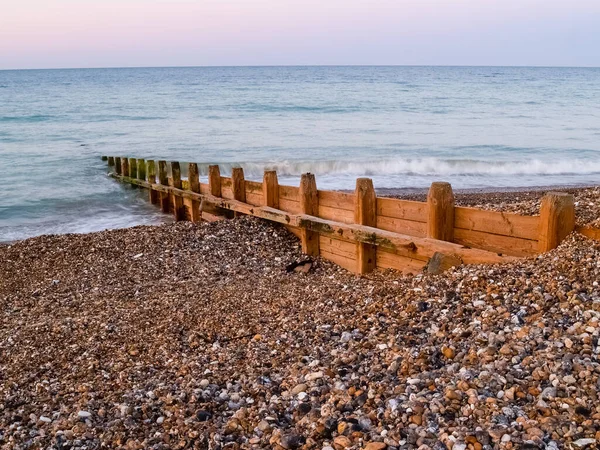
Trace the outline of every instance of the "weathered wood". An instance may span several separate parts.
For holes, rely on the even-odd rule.
[[[481,210],[480,209],[464,207],[455,207],[454,212],[455,215],[454,220],[455,233],[457,228],[482,232],[506,236],[510,236],[524,239],[537,240],[539,236],[539,216],[526,216],[502,212]]]
[[[422,272],[427,263],[426,261],[421,260],[398,254],[399,253],[383,248],[378,248],[377,255],[377,267],[383,269],[392,269],[405,274],[416,274]]]
[[[517,256],[521,257],[534,255],[538,253],[538,241],[531,240],[487,233],[478,231],[455,228],[454,233],[454,242],[465,246],[482,249],[506,255]]]
[[[355,223],[359,225],[364,225],[370,227],[376,227],[377,223],[376,195],[373,185],[372,180],[367,178],[359,178],[356,182],[355,197]],[[376,246],[361,242],[357,244],[357,271],[362,274],[370,272],[376,268]]]
[[[388,217],[377,215],[377,228],[418,237],[427,237],[427,223]]]
[[[115,166],[115,161],[113,156],[109,156],[108,159],[108,166],[111,167]]]
[[[494,253],[483,250],[468,248],[457,244],[426,238],[420,238],[382,230],[367,226],[335,222],[308,215],[295,215],[270,207],[255,206],[234,200],[228,200],[212,196],[208,194],[198,194],[193,192],[176,189],[170,186],[156,185],[156,189],[162,192],[171,192],[182,197],[206,202],[220,208],[239,212],[286,225],[308,229],[336,239],[343,239],[375,245],[395,251],[401,251],[418,259],[429,258],[436,252],[459,256],[465,264],[498,263],[513,261],[517,258],[498,255]],[[112,174],[111,176],[124,182],[145,187],[151,186],[148,182]]]
[[[320,203],[320,194],[319,196],[319,209],[318,216],[325,219],[347,223],[349,224],[354,223],[354,218],[355,214],[354,209],[350,210],[341,209],[332,207],[325,206]],[[353,209],[354,207],[354,201],[353,203]]]
[[[130,176],[129,167],[129,161],[127,157],[123,157],[121,160],[121,170],[122,174],[124,177],[128,177]]]
[[[557,247],[567,235],[571,233],[575,228],[575,211],[573,195],[564,193],[554,192],[549,192],[542,199],[540,211],[539,246],[539,251],[544,252],[549,251]]]
[[[243,168],[237,167],[232,169],[232,177],[231,175],[233,196],[234,200],[246,203],[246,199],[245,180]],[[235,216],[238,217],[242,215],[236,211]]]
[[[191,191],[196,193],[200,193],[200,186],[198,165],[195,163],[189,163],[188,168],[188,175],[189,187]],[[196,200],[191,200],[191,210],[190,212],[192,222],[200,222],[202,218],[200,207],[200,202]]]
[[[137,178],[141,180],[145,180],[146,178],[146,163],[144,159],[140,158],[137,161],[137,170],[138,174]]]
[[[454,195],[450,184],[445,182],[434,182],[431,186],[427,197],[428,211],[428,221],[427,236],[431,238],[450,242],[453,240],[454,226]]]
[[[315,176],[309,172],[305,174],[302,174],[299,189],[299,194],[300,212],[304,214],[315,216],[318,214],[319,199]],[[312,256],[319,256],[319,234],[306,229],[301,229],[301,235],[302,251],[306,254]]]
[[[181,196],[175,195],[174,198],[174,215],[176,221],[181,221],[185,220],[186,215],[184,207],[183,199]],[[180,163],[174,160],[171,164],[171,168],[173,183],[173,187],[180,190],[182,189],[182,185]]]
[[[133,178],[138,178],[137,173],[137,159],[135,158],[129,158],[129,176]]]
[[[436,251],[432,257],[427,264],[427,272],[435,275],[440,274],[453,267],[461,266],[462,260],[456,256],[452,255],[447,255]]]
[[[290,201],[294,201],[298,202],[299,200],[299,188],[294,186],[280,185],[279,186],[279,196],[280,202],[283,198]]]
[[[156,184],[156,166],[154,160],[147,160],[147,176],[148,182],[152,184]],[[158,204],[160,200],[159,199],[159,193],[151,186],[149,189],[149,199],[152,204]]]
[[[327,191],[319,190],[318,194],[319,198],[319,206],[326,207],[344,210],[354,213],[355,195],[347,193],[332,191]]]
[[[119,157],[115,157],[115,171],[117,175],[122,175],[122,167],[121,158]]]
[[[276,171],[265,171],[263,178],[263,204],[270,207],[277,208],[279,207],[279,202],[278,181]]]
[[[576,229],[577,232],[591,239],[596,240],[600,240],[600,228],[597,228],[589,226],[577,226]]]
[[[158,173],[159,181],[160,185],[168,187],[169,185],[168,175],[167,168],[167,162],[164,160],[158,160]],[[160,198],[160,202],[162,211],[166,213],[170,213],[170,190],[161,191]]]
[[[221,180],[220,169],[218,165],[209,165],[209,171],[208,175],[209,179],[209,188],[210,194],[216,197],[221,197]]]
[[[101,160],[104,161],[108,161],[108,156],[103,156],[105,155],[101,156]]]
[[[377,211],[378,217],[386,216],[385,217],[412,221],[426,223],[428,219],[428,203],[422,202],[412,201],[381,197],[377,197]]]

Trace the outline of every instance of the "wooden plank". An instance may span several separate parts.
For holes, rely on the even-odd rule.
[[[346,257],[346,258],[357,259],[357,252],[356,243],[349,241],[326,236],[319,236],[318,240],[320,248],[320,250]]]
[[[464,207],[455,207],[454,227],[469,230],[479,231],[488,233],[533,240],[537,240],[539,236],[539,226],[540,220],[539,216],[525,216],[514,214],[494,211],[490,211]]]
[[[257,193],[261,195],[262,195],[263,190],[263,186],[262,182],[258,182],[249,180],[245,180],[245,187],[246,193]]]
[[[184,207],[183,198],[177,195],[174,195],[173,202],[173,211],[176,221],[183,221],[186,217],[186,213]],[[171,164],[172,177],[173,183],[173,187],[180,190],[182,189],[182,185],[180,163],[174,160]]]
[[[223,198],[232,199],[234,198],[233,193],[232,179],[228,177],[221,177],[221,195]]]
[[[341,267],[351,272],[356,273],[357,271],[357,264],[356,259],[348,258],[347,257],[328,252],[327,250],[321,250],[321,257],[336,264]]]
[[[251,192],[246,191],[246,203],[247,203],[254,206],[261,206],[262,204],[263,198],[262,193],[258,194]]]
[[[297,227],[286,225],[285,224],[285,228],[297,237],[300,238],[301,238],[301,229]]]
[[[232,178],[231,176],[232,184],[233,198],[238,201],[245,202],[246,200],[245,179],[243,170],[240,166],[240,168],[233,168],[232,171]]]
[[[115,157],[115,171],[118,176],[122,175],[122,165],[121,158],[119,157]]]
[[[354,210],[349,210],[341,209],[325,206],[320,203],[319,204],[318,216],[324,219],[337,221],[349,224],[354,223]],[[319,199],[320,202],[320,196]]]
[[[131,176],[133,178],[138,178],[137,169],[137,159],[135,158],[129,158],[129,176]]]
[[[540,211],[539,252],[546,252],[558,247],[562,240],[575,229],[575,215],[574,198],[572,194],[561,193],[557,192],[549,192],[542,199]]]
[[[122,176],[127,177],[131,176],[130,175],[129,168],[129,161],[127,157],[123,157],[122,159],[121,157],[121,166]]]
[[[137,160],[137,164],[138,174],[137,178],[141,180],[146,180],[146,163],[144,159],[140,158]]]
[[[454,195],[450,184],[445,182],[433,182],[427,196],[428,211],[427,228],[427,236],[434,239],[452,242],[454,233]]]
[[[377,227],[377,222],[376,193],[371,179],[367,178],[360,178],[356,180],[355,201],[355,224],[371,227]],[[377,246],[366,243],[360,242],[356,244],[357,248],[357,266],[358,273],[363,274],[373,271],[376,267],[376,254]]]
[[[394,252],[388,251],[384,249],[378,249],[377,256],[377,267],[383,269],[393,269],[405,274],[411,273],[416,274],[422,272],[427,263],[426,261],[419,260],[404,256],[400,256]]]
[[[294,186],[280,185],[279,186],[279,196],[280,200],[283,199],[299,202],[299,188]]]
[[[299,204],[301,213],[315,216],[314,215],[318,214],[318,208],[319,202],[316,181],[314,174],[306,173],[307,174],[302,174],[298,194]],[[306,229],[302,229],[301,234],[302,252],[310,256],[319,256],[319,234]],[[287,210],[284,206],[280,205],[283,210]]]
[[[538,242],[531,240],[511,237],[486,233],[477,231],[460,229],[454,229],[454,242],[468,247],[481,249],[500,254],[520,257],[534,255],[538,253]]]
[[[115,162],[114,157],[110,156],[109,155],[107,162],[109,167],[111,167],[115,166]]]
[[[276,171],[265,171],[263,179],[263,204],[270,207],[278,208],[279,204],[279,188],[277,176]]]
[[[193,200],[185,198],[183,200],[185,217],[184,220],[191,221],[193,221],[192,213],[194,200]]]
[[[424,222],[419,222],[410,220],[406,220],[388,217],[377,216],[377,227],[384,230],[391,231],[418,237],[426,237],[427,231],[427,224]]]
[[[378,217],[383,216],[426,223],[428,215],[428,203],[388,198],[378,197],[377,200],[377,211]]]
[[[279,209],[283,210],[284,211],[296,214],[301,212],[300,207],[301,206],[299,202],[280,198],[279,203]]]
[[[596,240],[600,240],[600,228],[596,228],[588,226],[577,226],[576,229],[577,232],[591,239]]]
[[[319,205],[325,207],[344,210],[354,212],[354,208],[355,196],[352,194],[333,191],[328,191],[318,190],[319,201]]]
[[[160,185],[165,186],[169,185],[167,170],[167,164],[165,160],[158,160],[158,172],[159,181]],[[170,212],[170,196],[169,191],[161,191],[160,198],[160,202],[162,211],[166,213]]]
[[[210,194],[210,188],[208,184],[206,183],[200,183],[200,193],[203,194]]]
[[[221,197],[221,181],[220,170],[218,165],[209,165],[209,190],[211,195],[217,197]]]
[[[188,163],[188,176],[189,188],[192,192],[199,193],[201,192],[199,178],[199,174],[198,165],[195,163]],[[191,200],[190,209],[190,219],[194,222],[201,222],[200,202],[196,200]]]
[[[154,184],[156,183],[156,166],[154,160],[148,160],[147,163],[147,179],[149,183]],[[160,193],[158,192],[151,186],[149,189],[149,201],[153,204],[159,204],[160,200]]]

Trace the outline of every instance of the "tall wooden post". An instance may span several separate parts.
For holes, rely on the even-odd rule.
[[[451,185],[446,182],[434,182],[431,186],[427,197],[428,209],[427,237],[439,240],[452,242],[454,235],[454,197]]]
[[[210,165],[208,174],[209,178],[208,180],[209,184],[209,190],[210,194],[216,197],[221,197],[221,179],[220,170],[218,165]]]
[[[156,166],[154,160],[148,160],[147,163],[147,173],[148,171],[147,181],[152,184],[156,184]],[[149,192],[149,199],[152,204],[159,204],[159,194],[151,185]]]
[[[232,186],[233,196],[235,200],[240,201],[246,203],[245,179],[244,175],[243,168],[239,167],[240,168],[232,168]],[[240,217],[242,214],[237,212],[233,215],[236,217]]]
[[[122,167],[121,158],[119,157],[115,157],[115,171],[117,175],[122,175]]]
[[[356,182],[355,197],[355,223],[361,225],[372,227],[376,227],[377,223],[377,203],[376,194],[373,185],[372,180],[368,178],[359,178]],[[357,243],[357,271],[362,274],[370,272],[374,270],[376,266],[376,246],[369,244]]]
[[[188,168],[188,179],[191,191],[196,193],[200,193],[200,186],[198,166],[196,163],[189,163]],[[191,215],[191,220],[194,222],[200,222],[201,220],[200,202],[196,200],[192,200]]]
[[[140,158],[137,161],[137,163],[138,179],[144,181],[146,180],[146,163],[144,159]]]
[[[136,179],[137,179],[137,159],[135,158],[129,158],[129,167],[130,177]]]
[[[575,208],[573,195],[565,193],[551,192],[545,195],[542,199],[540,213],[539,252],[545,252],[554,249],[561,243],[564,238],[574,230],[575,226]]]
[[[314,174],[306,173],[301,176],[299,191],[299,197],[301,213],[313,216],[318,216],[318,191]],[[302,251],[306,254],[312,256],[319,256],[319,233],[302,228],[300,231],[301,235]]]
[[[115,166],[115,161],[113,156],[109,156],[108,159],[108,166],[111,167]]]
[[[158,160],[159,175],[159,180],[160,184],[164,186],[168,186],[168,182],[167,163],[163,160]],[[162,211],[166,213],[170,212],[170,194],[167,192],[160,192],[160,200]]]
[[[279,208],[279,188],[277,175],[276,171],[273,170],[269,171],[265,171],[263,179],[263,199],[264,205],[275,208]]]
[[[123,157],[121,160],[122,174],[124,177],[128,177],[130,176],[129,171],[129,161],[127,157]]]
[[[182,221],[186,218],[183,199],[181,196],[174,194],[174,214],[176,221]],[[182,185],[180,165],[176,160],[171,163],[172,176],[173,182],[173,187],[177,189],[182,189]]]

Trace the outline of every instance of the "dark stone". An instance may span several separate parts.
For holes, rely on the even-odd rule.
[[[200,410],[196,412],[196,414],[197,420],[201,422],[205,422],[209,420],[212,416],[213,415],[209,412],[205,410]]]
[[[301,415],[305,415],[309,413],[311,410],[312,409],[311,404],[307,403],[300,403],[302,404],[298,405],[298,411]]]
[[[280,443],[281,446],[286,449],[296,449],[302,446],[305,442],[305,438],[302,436],[294,434],[287,434],[282,436]]]
[[[589,417],[591,415],[592,411],[589,409],[585,407],[581,406],[577,406],[575,409],[575,411],[576,413],[585,417]]]

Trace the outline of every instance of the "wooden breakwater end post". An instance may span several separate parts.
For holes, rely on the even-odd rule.
[[[318,191],[314,174],[306,173],[301,176],[299,192],[300,209],[301,213],[313,216],[318,216]],[[319,256],[319,233],[306,229],[301,229],[301,236],[302,252],[310,256]]]
[[[188,163],[188,175],[189,187],[192,192],[199,194],[201,191],[199,177],[198,165],[195,163]],[[192,200],[191,205],[190,217],[193,222],[200,222],[201,220],[200,202],[196,200]]]
[[[427,237],[445,241],[452,242],[454,237],[454,196],[450,183],[444,182],[434,182],[430,187],[427,198],[428,211],[427,226]]]
[[[158,160],[158,171],[159,183],[163,186],[168,186],[169,184],[168,180],[167,163],[165,160]],[[162,211],[166,213],[170,213],[170,196],[169,192],[160,192],[160,202]]]
[[[114,167],[115,166],[115,162],[114,157],[110,156],[109,156],[107,162],[108,162],[108,166],[110,167]]]
[[[147,160],[147,178],[148,182],[152,184],[156,184],[156,166],[154,160]],[[149,193],[149,201],[153,204],[157,204],[160,202],[159,197],[159,193],[150,186]]]
[[[370,227],[377,227],[377,211],[376,202],[377,204],[376,194],[373,185],[372,180],[368,178],[360,178],[356,180],[355,198],[355,224],[364,225]],[[373,271],[376,266],[376,246],[361,242],[357,244],[357,269],[358,273],[363,274]]]
[[[108,156],[101,156],[101,160],[104,161],[108,161]]]
[[[354,194],[332,191],[318,191],[314,175],[304,173],[298,186],[279,186],[276,171],[265,171],[262,182],[245,180],[242,168],[233,169],[231,178],[222,177],[218,166],[209,167],[208,184],[200,182],[198,165],[190,162],[188,180],[181,180],[180,162],[171,163],[172,178],[169,178],[168,165],[164,160],[158,161],[158,175],[155,161],[113,156],[114,172],[111,176],[131,185],[149,189],[150,202],[159,203],[164,212],[176,214],[177,220],[216,220],[235,215],[250,215],[284,225],[301,239],[303,251],[310,256],[319,255],[355,272],[366,273],[377,267],[395,269],[407,273],[419,272],[427,264],[427,272],[436,273],[458,264],[498,263],[513,260],[517,257],[534,255],[555,248],[575,227],[575,213],[573,196],[560,193],[548,193],[542,201],[540,216],[526,216],[509,213],[454,206],[454,196],[449,183],[433,183],[429,191],[427,203],[376,196],[371,179],[358,179]],[[600,229],[588,229],[587,234],[600,238]]]
[[[539,248],[539,252],[546,252],[558,247],[562,240],[575,229],[575,214],[574,197],[570,194],[554,192],[550,192],[543,197],[541,202],[540,213]]]
[[[174,215],[176,221],[183,221],[186,217],[183,200],[182,196],[175,195],[173,200],[174,206]],[[179,162],[173,161],[175,162],[171,162],[171,167],[173,183],[173,187],[176,189],[182,189],[181,171]]]

